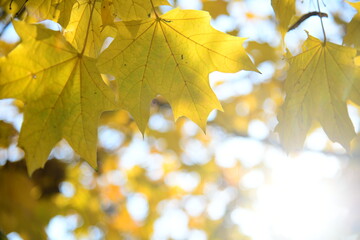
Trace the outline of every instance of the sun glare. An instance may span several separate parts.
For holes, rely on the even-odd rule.
[[[241,229],[255,240],[264,239],[262,234],[258,232],[268,232],[267,236],[273,236],[273,238],[264,238],[269,239],[313,240],[328,239],[335,236],[340,229],[342,220],[346,217],[347,211],[339,196],[339,190],[334,183],[334,178],[340,169],[339,161],[331,157],[327,157],[322,154],[308,152],[304,152],[297,156],[278,158],[271,166],[270,179],[261,187],[256,190],[257,199],[254,204],[253,211],[241,214],[239,212],[236,217]],[[255,222],[259,222],[258,227],[254,227]],[[248,221],[254,221],[254,224],[248,224]]]

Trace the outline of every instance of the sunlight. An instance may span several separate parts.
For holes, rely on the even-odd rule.
[[[267,187],[258,191],[259,196],[258,209],[260,215],[271,222],[271,227],[276,235],[283,237],[294,239],[322,239],[319,237],[329,233],[329,230],[341,214],[341,209],[334,199],[334,193],[329,186],[318,184],[312,184],[311,186],[304,184],[293,185],[293,183],[286,183]]]
[[[128,16],[120,12],[127,1],[113,0],[83,0],[63,1],[47,0],[60,3],[55,6],[60,15],[50,17],[62,25],[46,20],[40,23],[48,28],[63,31],[55,33],[25,22],[37,22],[44,10],[39,8],[38,14],[31,13],[31,6],[35,1],[25,1],[18,18],[24,22],[13,22],[22,40],[16,47],[12,43],[20,40],[14,29],[4,1],[1,7],[4,46],[0,45],[3,66],[0,67],[0,97],[15,97],[21,100],[0,99],[0,199],[0,240],[5,233],[9,240],[35,239],[98,240],[104,239],[203,240],[224,239],[239,240],[360,240],[360,194],[357,190],[360,182],[360,107],[360,96],[354,97],[352,73],[357,71],[360,45],[348,22],[360,13],[344,1],[328,1],[318,10],[314,1],[286,1],[275,8],[273,0],[168,0],[173,6],[162,6],[167,0],[133,0],[144,4],[144,13],[128,9]],[[298,141],[297,136],[306,136],[301,152],[287,152],[286,146]],[[298,19],[314,15],[293,30],[286,32]],[[302,43],[308,35],[327,40],[326,44],[314,40]],[[324,19],[326,37],[318,17],[326,12],[329,16]],[[31,170],[33,165],[44,168],[29,176],[26,166]],[[357,136],[348,123],[346,105]],[[123,110],[116,112],[107,111],[119,108]],[[163,15],[172,8],[180,8]],[[44,165],[48,157],[52,162]],[[41,234],[48,237],[34,237]],[[250,64],[247,53],[254,65]]]
[[[339,189],[337,189],[333,179],[340,169],[339,161],[333,157],[328,157],[322,154],[310,152],[303,152],[296,156],[284,157],[278,156],[274,150],[269,158],[278,159],[272,162],[270,169],[271,169],[270,180],[265,184],[256,190],[257,200],[255,201],[253,211],[241,212],[234,213],[233,220],[238,223],[241,229],[255,240],[264,238],[260,237],[257,231],[262,231],[269,230],[270,235],[274,237],[269,239],[314,240],[327,239],[336,235],[341,227],[339,223],[346,217],[347,211],[340,199]],[[258,184],[258,179],[254,178],[254,183],[251,182],[253,178],[244,178],[247,180],[246,185],[250,187],[254,184]],[[248,222],[253,222],[264,223],[255,227]]]

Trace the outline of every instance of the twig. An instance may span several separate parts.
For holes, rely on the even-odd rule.
[[[296,28],[303,22],[309,18],[313,16],[319,16],[320,18],[324,17],[328,17],[328,15],[329,14],[325,13],[314,11],[315,12],[310,12],[304,15],[295,23],[288,29],[288,32],[295,29]]]

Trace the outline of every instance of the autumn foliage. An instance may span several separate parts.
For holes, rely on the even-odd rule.
[[[349,104],[357,108],[360,103],[360,86],[357,55],[360,45],[360,14],[356,14],[349,23],[342,21],[345,33],[342,44],[336,44],[327,39],[325,27],[321,40],[307,32],[307,39],[299,44],[299,52],[291,53],[287,48],[285,38],[290,27],[299,25],[308,18],[296,11],[296,0],[271,0],[275,16],[267,16],[266,20],[276,24],[278,42],[276,46],[248,39],[236,30],[225,34],[211,26],[211,17],[227,14],[231,4],[236,1],[203,1],[203,10],[186,10],[174,7],[166,0],[1,0],[3,27],[13,26],[21,41],[13,45],[6,39],[1,40],[0,77],[0,99],[15,99],[11,104],[24,116],[19,134],[10,123],[0,121],[0,145],[7,149],[14,141],[24,153],[25,163],[4,163],[0,174],[0,181],[10,185],[0,187],[0,199],[0,232],[19,232],[24,239],[44,239],[45,233],[42,228],[53,216],[74,213],[81,217],[82,225],[77,227],[79,236],[88,234],[92,226],[99,227],[107,239],[130,236],[134,239],[149,239],[159,215],[155,207],[167,198],[181,199],[188,194],[200,196],[210,189],[209,184],[221,179],[234,190],[239,179],[249,170],[237,163],[230,168],[217,168],[212,153],[205,157],[213,160],[186,160],[192,154],[213,147],[216,137],[221,138],[216,131],[248,137],[247,131],[251,120],[277,119],[267,143],[280,143],[287,153],[302,149],[308,134],[320,125],[330,140],[339,143],[349,153],[357,153],[357,136],[348,111]],[[269,80],[255,86],[251,93],[232,97],[220,102],[213,89],[226,83],[220,81],[210,84],[209,76],[212,72],[235,73],[244,70],[251,81],[261,76],[261,65],[265,62],[272,62],[275,71]],[[224,238],[219,229],[223,228],[226,221],[213,221],[200,214],[191,216],[188,225],[194,229],[206,229],[209,239],[232,239],[245,237],[235,229],[235,224],[228,225],[228,238]],[[149,209],[145,221],[135,219],[124,206],[128,198],[139,193],[148,201]],[[198,185],[191,190],[174,185],[164,185],[165,177],[175,172],[180,175],[190,174],[193,180],[201,178]],[[122,151],[133,145],[142,146],[138,164],[126,161]],[[77,190],[69,197],[59,194],[58,184]],[[108,135],[112,148],[98,140],[107,131],[113,131],[118,138]],[[157,173],[150,173],[148,161],[161,162]],[[321,9],[311,9],[317,13],[319,26],[327,15],[321,13]],[[210,132],[206,128],[210,113],[219,110],[216,117],[210,121]],[[269,98],[273,113],[264,112],[264,105]],[[248,21],[256,21],[262,17],[247,12]],[[152,128],[151,122],[157,117],[164,125]],[[236,203],[236,197],[225,191],[229,196],[229,205]],[[350,5],[360,12],[360,3],[344,3]],[[35,221],[29,226],[24,222],[29,215]],[[19,193],[12,189],[33,189]],[[12,199],[18,202],[16,207],[8,203]],[[21,198],[32,199],[25,204]],[[47,161],[51,158],[63,159]]]

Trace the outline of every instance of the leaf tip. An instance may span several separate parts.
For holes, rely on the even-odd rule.
[[[136,124],[141,134],[143,139],[145,138],[145,134],[147,127],[147,120],[146,123],[141,122],[137,122],[136,120]]]
[[[84,160],[96,171],[98,171],[97,157],[94,158],[96,159],[82,159]]]
[[[46,161],[39,165],[34,161],[30,159],[26,158],[25,158],[27,170],[28,176],[31,177],[36,170],[39,169],[44,168]],[[27,154],[24,155],[27,156]]]

